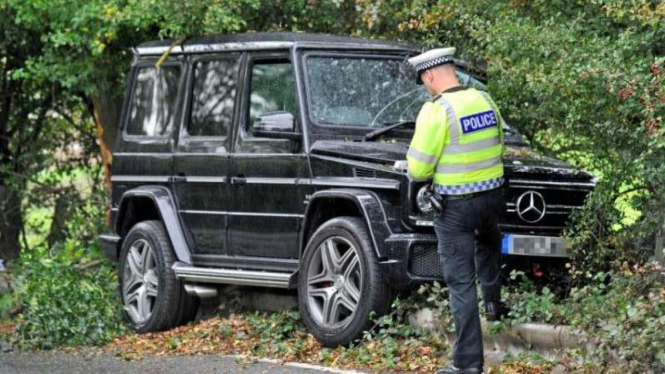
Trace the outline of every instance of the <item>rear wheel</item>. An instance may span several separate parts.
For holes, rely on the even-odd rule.
[[[141,333],[168,329],[187,322],[193,318],[198,307],[198,299],[187,294],[180,281],[176,279],[172,266],[176,259],[170,242],[163,225],[160,221],[144,221],[136,224],[130,231],[124,241],[121,252],[119,268],[120,290],[126,318],[134,330]]]
[[[339,217],[324,223],[310,239],[301,262],[299,281],[299,305],[303,315],[303,319],[309,330],[323,345],[331,347],[348,344],[357,339],[371,324],[370,315],[372,311],[382,314],[386,312],[389,302],[389,288],[380,271],[377,258],[370,241],[369,234],[363,221],[355,217]]]

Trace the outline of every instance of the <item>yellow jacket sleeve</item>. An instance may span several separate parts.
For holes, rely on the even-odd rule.
[[[432,102],[427,102],[422,107],[416,121],[416,129],[407,156],[409,174],[414,180],[421,181],[425,181],[431,179],[434,173],[439,158],[442,153],[448,129],[447,120],[442,108],[438,103]]]

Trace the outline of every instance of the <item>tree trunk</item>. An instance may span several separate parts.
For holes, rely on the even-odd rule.
[[[0,256],[7,264],[18,257],[20,250],[20,237],[22,221],[21,200],[18,193],[0,182]]]
[[[47,241],[51,249],[56,243],[64,240],[67,236],[67,223],[72,216],[77,206],[80,206],[80,198],[77,191],[74,187],[68,187],[56,199],[55,204],[54,215],[52,221],[51,227],[47,236]]]
[[[100,94],[91,97],[91,104],[90,109],[96,124],[98,140],[100,145],[102,158],[105,168],[105,181],[107,187],[110,193],[111,183],[110,179],[112,174],[111,170],[112,158],[112,149],[118,130],[122,104],[122,96],[117,96],[105,94]]]
[[[115,142],[115,138],[118,132],[122,106],[123,100],[123,96],[102,93],[97,95],[92,96],[88,103],[88,107],[96,123],[97,134],[105,173],[105,185],[109,194],[111,193],[112,159],[112,148]],[[109,206],[106,219],[107,226],[112,225]]]

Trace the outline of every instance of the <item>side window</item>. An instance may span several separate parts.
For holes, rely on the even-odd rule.
[[[171,132],[175,123],[176,108],[181,71],[178,66],[163,66],[159,68],[145,66],[138,69],[132,95],[130,115],[126,130],[127,135],[150,136],[165,136]]]
[[[253,126],[260,115],[272,112],[284,111],[289,112],[297,117],[297,112],[295,80],[294,74],[291,62],[287,59],[281,60],[258,61],[253,64],[251,72],[249,113],[247,127],[247,135],[251,137]]]
[[[238,63],[236,58],[210,61],[201,61],[196,63],[194,70],[192,105],[188,128],[189,135],[196,136],[205,136],[226,137],[229,133],[233,115],[238,72]]]

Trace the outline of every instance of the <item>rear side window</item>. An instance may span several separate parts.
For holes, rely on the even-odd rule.
[[[193,99],[188,131],[189,135],[196,136],[210,136],[223,137],[227,136],[232,122],[237,83],[238,63],[236,59],[222,59],[224,60],[204,61],[196,63],[194,70]]]
[[[178,66],[163,66],[158,69],[154,67],[142,67],[138,69],[132,97],[130,116],[126,131],[127,135],[148,136],[165,136],[171,132],[175,123],[176,108],[181,71]]]

